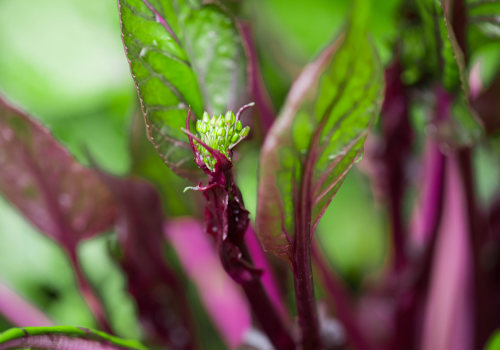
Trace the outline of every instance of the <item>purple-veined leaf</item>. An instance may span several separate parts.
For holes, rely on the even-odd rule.
[[[208,312],[226,343],[232,348],[236,348],[241,345],[245,335],[251,329],[251,315],[246,301],[239,288],[228,276],[221,265],[214,245],[209,241],[209,237],[204,233],[203,228],[195,219],[183,218],[170,221],[165,225],[165,234],[173,245],[185,270],[196,285],[202,300]]]
[[[28,301],[23,298],[1,281],[0,282],[0,315],[4,316],[10,323],[18,327],[31,326],[40,326],[45,327],[53,325],[52,321],[33,305]]]
[[[148,350],[143,345],[135,341],[121,339],[102,332],[89,329],[69,326],[55,326],[53,327],[36,327],[14,328],[8,330],[0,334],[0,350],[32,349],[49,350]]]
[[[186,136],[180,129],[184,127],[188,108],[199,118],[205,109],[211,114],[220,114],[241,104],[243,97],[246,93],[246,64],[244,50],[235,24],[232,18],[216,4],[202,5],[200,1],[187,2],[176,0],[119,0],[122,34],[126,52],[137,88],[150,139],[166,164],[179,174],[186,175],[198,172]]]
[[[74,268],[80,290],[100,325],[104,330],[110,330],[106,320],[103,306],[87,281],[79,265],[76,250],[78,242],[110,227],[115,219],[115,206],[112,194],[101,180],[96,172],[79,164],[51,135],[44,127],[23,112],[11,106],[0,97],[0,192],[38,229],[61,245],[67,253]]]
[[[367,18],[366,9],[360,5],[347,33],[324,51],[318,59],[305,68],[290,90],[284,107],[266,138],[261,155],[257,224],[257,232],[265,250],[292,261],[291,250],[295,237],[303,231],[313,232],[318,222],[351,166],[361,154],[366,135],[380,108],[384,88],[382,68],[372,44],[367,35],[365,22]]]
[[[193,329],[193,322],[185,291],[175,273],[166,263],[163,248],[166,242],[163,233],[163,226],[164,218],[161,200],[155,188],[147,182],[136,179],[121,179],[103,174],[103,177],[116,197],[118,205],[118,217],[116,230],[119,248],[116,257],[127,278],[127,289],[137,303],[138,315],[148,341],[159,346],[180,349],[191,349],[197,347],[196,339]]]
[[[114,220],[115,210],[112,195],[94,171],[81,165],[56,141],[44,127],[21,111],[11,106],[0,97],[0,191],[12,204],[18,208],[29,221],[41,231],[66,247],[74,245],[80,240],[89,237],[110,227]]]

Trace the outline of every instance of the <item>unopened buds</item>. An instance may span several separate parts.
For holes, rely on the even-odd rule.
[[[196,130],[200,140],[213,149],[217,150],[225,155],[228,160],[231,160],[231,149],[248,135],[251,127],[247,126],[243,127],[242,122],[238,118],[232,111],[228,111],[225,115],[214,116],[210,117],[208,113],[204,112],[201,120],[196,120]],[[194,143],[198,152],[206,165],[212,171],[214,171],[216,161],[212,155],[205,148],[195,140]],[[248,104],[245,108],[249,107],[254,104]],[[239,113],[244,109],[242,108]]]

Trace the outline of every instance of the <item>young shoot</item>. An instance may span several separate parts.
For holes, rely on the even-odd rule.
[[[205,145],[201,144],[194,139],[193,142],[199,155],[202,157],[204,163],[211,172],[215,171],[215,165],[217,161],[205,146],[207,146],[222,153],[230,162],[232,153],[231,150],[249,134],[250,129],[249,125],[244,127],[239,119],[241,112],[247,108],[255,105],[251,103],[240,108],[236,115],[230,110],[224,116],[223,114],[211,116],[205,111],[202,118],[197,120],[196,125],[196,130],[198,137]]]

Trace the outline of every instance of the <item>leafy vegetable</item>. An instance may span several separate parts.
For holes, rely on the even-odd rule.
[[[0,165],[2,170],[0,174],[0,192],[16,206],[31,223],[41,231],[59,243],[66,251],[74,267],[80,289],[83,295],[101,326],[106,330],[110,329],[105,317],[103,308],[98,298],[87,281],[79,265],[76,249],[78,242],[110,227],[115,219],[115,207],[112,195],[108,188],[104,185],[95,171],[84,167],[73,159],[71,155],[53,138],[48,131],[21,111],[11,106],[0,97]]]
[[[378,113],[382,99],[383,87],[382,69],[372,44],[366,33],[366,14],[364,8],[354,16],[348,32],[322,53],[316,61],[306,67],[291,89],[282,112],[268,134],[262,149],[257,220],[257,232],[266,250],[289,260],[293,260],[291,252],[294,237],[312,232],[352,164],[361,156],[362,149],[368,130]]]
[[[220,114],[239,105],[245,92],[245,63],[243,46],[234,22],[221,8],[214,4],[202,5],[196,1],[190,3],[173,0],[119,0],[123,41],[137,87],[150,138],[166,164],[179,174],[192,174],[196,171],[192,153],[186,138],[180,129],[184,126],[188,107],[199,119],[205,110],[211,114]]]
[[[11,349],[23,349],[34,348],[44,350],[70,350],[74,349],[85,350],[124,350],[128,349],[143,350],[147,350],[147,348],[135,341],[121,339],[99,331],[83,328],[68,326],[56,326],[52,327],[34,327],[16,328],[10,329],[0,334],[0,349],[4,350]]]

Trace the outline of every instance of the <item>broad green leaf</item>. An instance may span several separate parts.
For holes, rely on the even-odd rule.
[[[309,225],[312,232],[352,165],[361,155],[364,142],[370,126],[379,112],[384,87],[382,67],[372,43],[367,34],[367,21],[369,10],[364,2],[356,2],[348,32],[326,49],[316,61],[306,67],[292,87],[280,116],[271,129],[264,143],[260,161],[260,178],[258,203],[257,228],[260,239],[266,250],[285,258],[290,258],[290,249],[294,235],[303,234],[297,231],[298,224]]]
[[[121,339],[99,331],[83,328],[68,326],[55,326],[53,327],[36,327],[14,328],[8,330],[0,334],[0,350],[15,349],[29,349],[33,348],[47,350],[69,350],[73,349],[88,350],[124,350],[128,349],[143,350],[148,350],[143,345],[135,341]]]
[[[179,174],[189,174],[196,170],[192,152],[187,138],[181,129],[185,126],[187,111],[189,106],[196,116],[200,117],[205,109],[211,114],[220,114],[241,104],[245,93],[245,81],[246,71],[244,50],[234,20],[216,4],[202,5],[196,1],[186,2],[179,0],[119,0],[123,39],[127,55],[137,88],[150,139],[166,164]]]

